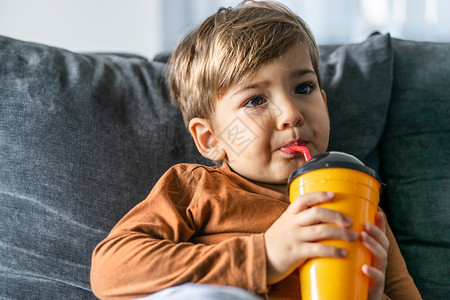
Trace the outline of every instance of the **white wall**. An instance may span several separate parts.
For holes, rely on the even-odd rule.
[[[19,39],[27,40],[62,47],[74,51],[132,52],[151,57],[162,48],[162,41],[160,27],[161,21],[161,0],[0,0],[0,34]]]
[[[0,35],[62,47],[73,51],[106,52],[127,52],[141,54],[151,59],[158,52],[172,49],[185,33],[215,11],[221,6],[235,6],[241,0],[0,0]],[[278,0],[284,3],[308,23],[319,44],[359,42],[368,37],[373,31],[390,32],[393,37],[406,39],[450,42],[450,0]]]

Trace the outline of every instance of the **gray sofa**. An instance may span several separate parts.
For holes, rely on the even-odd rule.
[[[74,53],[66,50],[0,36],[0,299],[89,299],[94,297],[90,290],[89,275],[91,253],[96,245],[128,210],[145,198],[156,181],[171,165],[181,162],[209,163],[198,154],[183,124],[179,110],[170,104],[165,71],[167,55],[160,55],[150,61],[136,55],[104,53]],[[417,42],[393,39],[388,35],[375,34],[360,44],[320,46],[323,84],[327,92],[332,129],[329,149],[351,153],[379,172],[387,186],[383,193],[381,204],[387,215],[413,278],[425,299],[444,299],[450,295],[449,173],[450,145],[450,44]]]

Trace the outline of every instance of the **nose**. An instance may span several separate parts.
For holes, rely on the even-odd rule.
[[[277,126],[280,130],[285,129],[289,127],[293,127],[300,126],[304,123],[304,118],[291,99],[285,98],[285,100],[281,103],[283,104],[279,106],[280,112],[278,120],[278,126]]]

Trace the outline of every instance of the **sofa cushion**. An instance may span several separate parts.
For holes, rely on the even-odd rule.
[[[179,162],[194,162],[211,164],[199,155],[183,124],[180,112],[170,104],[163,62],[147,60],[138,56],[107,54],[82,54],[38,44],[0,37],[0,195],[0,298],[82,299],[93,298],[89,285],[90,258],[94,248],[124,214],[146,196],[158,178],[172,165]],[[389,36],[376,35],[361,44],[321,47],[323,87],[327,90],[332,127],[330,149],[349,152],[378,167],[377,144],[383,130],[388,105],[391,75],[391,53]]]
[[[394,54],[394,81],[386,127],[381,145],[381,169],[383,177],[387,184],[383,205],[388,215],[390,224],[395,233],[409,270],[424,299],[446,299],[450,293],[450,273],[448,265],[450,261],[450,182],[449,178],[450,162],[450,121],[450,95],[449,91],[450,73],[450,44],[415,42],[394,39],[392,43]]]
[[[320,68],[323,86],[326,93],[331,126],[329,150],[347,152],[359,158],[367,165],[378,171],[379,167],[379,160],[378,145],[383,133],[388,110],[392,83],[392,72],[393,62],[390,36],[376,33],[363,42],[356,44],[320,46]]]
[[[178,110],[170,104],[162,64],[139,57],[103,54],[79,54],[56,48],[0,37],[0,193],[1,197],[0,222],[0,298],[25,299],[29,298],[52,299],[68,298],[76,299],[92,297],[89,282],[90,257],[96,244],[105,237],[114,224],[132,207],[146,197],[153,184],[171,165],[182,161],[205,162],[196,151]]]

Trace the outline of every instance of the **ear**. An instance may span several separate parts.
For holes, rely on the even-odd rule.
[[[327,104],[327,98],[325,90],[322,89],[321,91],[323,99],[325,103],[326,106]]]
[[[193,138],[197,148],[200,153],[205,157],[211,160],[217,161],[225,158],[226,153],[221,145],[220,141],[214,135],[209,121],[205,119],[201,118],[193,118],[189,123],[189,130]]]
[[[329,114],[329,112],[327,102],[327,98],[325,90],[322,89],[321,91],[323,100],[325,105],[325,109],[326,109],[328,116]]]

